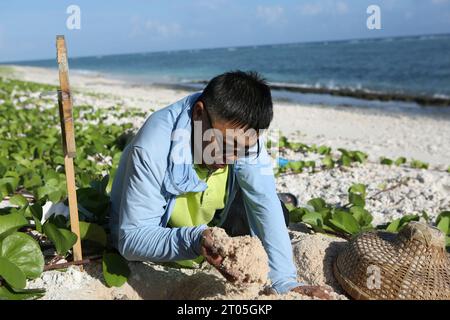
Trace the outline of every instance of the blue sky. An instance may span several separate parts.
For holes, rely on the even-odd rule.
[[[440,33],[450,33],[450,0],[313,0],[291,1],[217,0],[130,0],[126,1],[74,0],[47,0],[31,1],[16,0],[0,2],[0,62],[55,58],[55,34],[66,34],[70,57],[198,48],[205,48],[295,42],[330,40]],[[381,7],[382,30],[368,30],[366,26],[366,9],[371,3]],[[73,3],[81,8],[81,30],[70,30],[66,29],[67,7]]]

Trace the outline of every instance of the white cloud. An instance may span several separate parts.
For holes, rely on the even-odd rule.
[[[322,12],[324,9],[321,4],[315,3],[314,4],[310,3],[303,4],[305,5],[300,6],[300,13],[304,15],[316,15]]]
[[[147,20],[145,23],[145,28],[146,32],[149,32],[153,34],[157,37],[160,37],[165,38],[177,36],[181,34],[181,28],[179,24],[175,23],[163,23],[159,21],[155,20]]]
[[[280,6],[258,6],[256,9],[257,12],[257,16],[265,21],[266,23],[271,24],[275,23],[280,21],[284,13],[284,8]]]
[[[138,16],[134,16],[131,20],[132,28],[130,33],[130,37],[134,37],[145,36],[155,39],[155,38],[164,39],[177,37],[182,35],[183,31],[182,27],[177,23],[173,22],[169,23],[164,23],[158,20],[150,19],[143,19]]]
[[[320,3],[306,3],[299,6],[298,10],[301,15],[312,16],[318,15],[324,13],[332,13],[341,15],[345,14],[349,12],[349,7],[347,2],[341,0],[335,1],[337,0],[328,0]]]
[[[221,8],[226,4],[225,0],[197,0],[194,4],[201,8],[204,8],[210,10],[217,10]]]
[[[342,1],[338,1],[336,4],[336,9],[338,13],[343,14],[347,13],[349,10],[347,3]]]

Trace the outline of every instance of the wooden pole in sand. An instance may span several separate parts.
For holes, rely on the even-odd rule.
[[[76,191],[73,159],[76,154],[73,116],[72,109],[72,99],[70,89],[68,71],[68,66],[67,51],[64,36],[60,35],[56,37],[57,56],[57,61],[59,68],[59,74],[60,90],[58,90],[58,101],[61,124],[63,148],[65,157],[65,169],[67,186],[70,217],[71,231],[76,234],[78,238],[73,248],[73,255],[74,261],[78,261],[82,260],[82,252],[80,238],[79,222]]]

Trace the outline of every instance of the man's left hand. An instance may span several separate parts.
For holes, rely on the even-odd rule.
[[[312,297],[316,297],[325,300],[331,300],[331,298],[329,290],[327,287],[321,286],[303,285],[305,286],[299,286],[292,289],[291,291],[295,292]]]

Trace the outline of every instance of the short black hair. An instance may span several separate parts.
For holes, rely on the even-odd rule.
[[[256,130],[268,128],[273,118],[273,107],[271,93],[270,89],[265,79],[260,76],[257,72],[253,71],[243,72],[245,71],[236,70],[219,75],[210,80],[200,96],[198,100],[202,101],[207,111],[213,118],[233,122],[247,129],[251,128]]]

